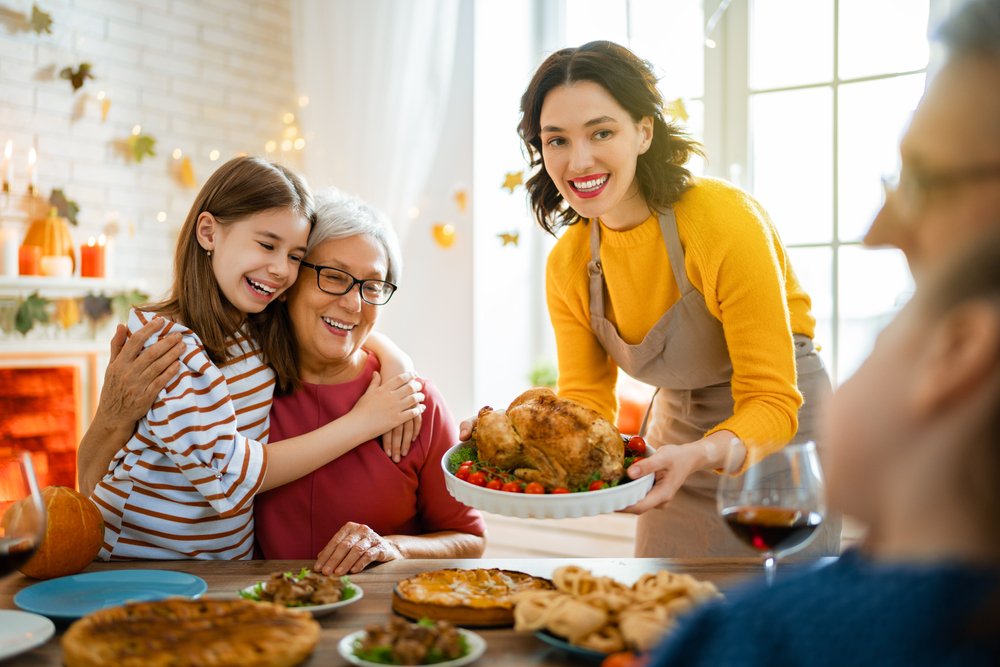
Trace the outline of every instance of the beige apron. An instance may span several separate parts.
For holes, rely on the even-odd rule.
[[[690,283],[684,265],[684,255],[672,208],[658,217],[670,264],[681,297],[659,319],[637,346],[623,342],[614,325],[605,316],[605,286],[600,258],[600,223],[591,221],[591,260],[588,265],[590,321],[594,333],[617,365],[631,376],[658,389],[649,408],[649,429],[643,433],[654,446],[688,443],[702,438],[708,430],[732,416],[735,407],[731,388],[732,366],[721,323],[709,312],[703,296]],[[711,471],[699,471],[690,476],[666,509],[646,511],[638,520],[635,554],[639,557],[693,557],[753,555],[751,548],[738,541],[718,516],[715,495],[719,475]],[[805,400],[798,414],[799,429],[793,441],[799,442],[814,439],[821,404],[831,392],[831,385],[822,361],[807,336],[794,335],[798,387]],[[800,553],[819,555],[839,553],[840,517],[829,517],[813,542]]]

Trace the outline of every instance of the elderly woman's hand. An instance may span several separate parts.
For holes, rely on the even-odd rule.
[[[386,562],[403,558],[401,551],[393,542],[383,537],[366,525],[348,521],[333,537],[319,554],[313,569],[328,574],[340,575],[359,572],[373,562]]]

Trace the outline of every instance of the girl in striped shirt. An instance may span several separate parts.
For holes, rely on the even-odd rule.
[[[317,430],[264,447],[269,429],[268,415],[275,386],[283,388],[294,366],[293,340],[287,318],[269,305],[294,283],[306,245],[313,214],[311,197],[303,180],[283,167],[250,156],[228,161],[209,178],[190,210],[178,240],[173,288],[166,300],[130,314],[128,328],[133,333],[159,315],[166,323],[146,344],[179,332],[184,346],[179,374],[168,383],[123,449],[119,450],[92,496],[105,518],[105,535],[101,559],[249,559],[253,551],[253,499],[257,493],[287,483],[331,461],[358,444],[389,431],[423,412],[423,396],[412,374],[405,373],[381,384],[377,375],[353,411]]]

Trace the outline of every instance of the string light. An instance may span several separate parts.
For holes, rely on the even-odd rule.
[[[284,124],[289,125],[293,123],[295,119],[295,115],[291,112],[287,112],[282,115],[282,120]]]
[[[137,136],[141,134],[142,128],[141,130],[141,125],[137,124],[133,126],[132,131],[132,135]]]
[[[179,160],[183,155],[183,151],[179,148],[175,148],[172,152],[172,158],[175,160]]]
[[[295,139],[293,145],[296,150],[302,150],[305,145],[305,139],[301,137]]]
[[[308,95],[301,95],[298,99],[298,106],[301,108],[307,107],[310,101]]]
[[[214,162],[218,160],[220,156],[220,152],[218,150],[214,149],[209,152],[209,159]]]
[[[712,35],[717,25],[730,5],[732,0],[722,0],[710,17],[706,25],[705,34],[705,39],[704,43],[707,48],[714,49],[717,45],[714,39],[712,39]]]
[[[265,143],[265,153],[274,153],[277,148],[276,141],[270,140]]]
[[[157,214],[156,218],[158,222],[162,223],[166,221],[167,217],[167,213],[165,211],[161,211]]]

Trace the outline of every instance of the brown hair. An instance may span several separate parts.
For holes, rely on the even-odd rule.
[[[929,286],[926,302],[930,316],[935,319],[968,302],[979,302],[992,305],[1000,317],[1000,233],[993,232],[975,240],[969,247],[952,258],[945,268]],[[993,408],[982,420],[976,441],[983,444],[969,460],[964,472],[962,487],[979,509],[983,538],[993,540],[992,546],[996,551],[993,564],[1000,577],[1000,545],[997,541],[1000,530],[1000,391],[998,391]],[[1000,583],[973,618],[967,631],[974,636],[995,636],[1000,630]]]
[[[228,225],[263,211],[288,208],[306,217],[312,225],[314,212],[311,193],[303,180],[285,167],[253,156],[243,156],[229,160],[211,175],[195,199],[180,232],[175,256],[174,279],[168,298],[147,307],[184,324],[199,336],[210,358],[217,364],[226,361],[233,334],[246,322],[249,334],[260,347],[263,359],[274,369],[278,388],[283,388],[295,373],[295,357],[289,341],[293,339],[288,318],[271,304],[261,312],[247,316],[236,308],[224,297],[214,275],[210,257],[197,241],[197,219],[202,212],[211,213],[219,224]]]
[[[630,115],[635,123],[647,116],[653,118],[653,138],[649,149],[637,158],[636,177],[640,191],[648,206],[660,213],[678,201],[684,192],[692,186],[691,173],[683,166],[693,154],[702,154],[699,144],[686,135],[678,125],[665,121],[662,111],[663,103],[651,65],[626,48],[609,41],[593,41],[576,48],[566,48],[553,53],[539,67],[521,98],[521,115],[518,131],[532,167],[538,167],[526,184],[533,212],[540,226],[553,235],[561,226],[574,224],[582,219],[565,201],[544,167],[542,155],[540,113],[546,95],[556,87],[582,81],[590,81],[601,85]]]

